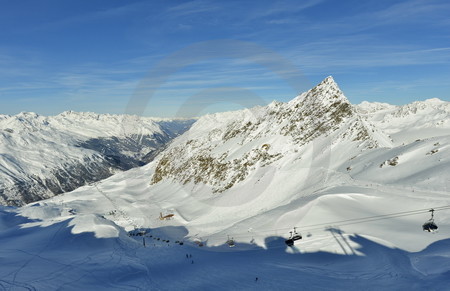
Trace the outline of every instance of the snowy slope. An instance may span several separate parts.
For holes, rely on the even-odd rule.
[[[166,121],[162,126],[161,121],[133,116],[119,115],[102,115],[91,113],[65,112],[59,115],[51,117],[40,116],[34,113],[21,113],[15,116],[0,115],[0,204],[18,205],[50,197],[56,194],[69,191],[87,183],[105,178],[118,171],[141,165],[153,158],[152,153],[163,147],[174,137],[178,134],[177,130],[168,131],[166,125],[177,124],[186,129],[192,121]]]
[[[353,250],[364,255],[343,255],[326,252],[302,253],[288,253],[283,246],[283,240],[278,237],[267,237],[267,249],[252,245],[250,250],[239,250],[244,244],[239,244],[233,249],[223,247],[209,248],[186,244],[182,246],[155,240],[147,234],[145,248],[142,243],[142,237],[129,237],[117,226],[96,215],[79,215],[71,220],[58,221],[48,226],[39,226],[25,218],[15,216],[10,210],[0,209],[0,239],[2,263],[0,267],[0,286],[6,290],[210,290],[273,290],[299,288],[313,290],[446,290],[448,286],[448,251],[450,244],[449,239],[440,241],[419,252],[410,252],[381,245],[363,236],[336,233],[336,237],[344,244],[359,245]],[[71,228],[73,224],[92,230],[96,228],[97,232],[80,232]],[[114,237],[98,238],[95,233],[115,233]],[[305,239],[304,245],[330,242],[316,240],[308,243]],[[330,241],[335,240],[330,233]]]
[[[287,103],[273,103],[268,106],[202,117],[190,130],[176,139],[156,159],[145,166],[117,174],[101,182],[81,187],[72,192],[19,208],[3,208],[0,212],[0,254],[3,263],[0,267],[0,284],[5,288],[131,290],[211,290],[277,290],[284,288],[323,290],[400,290],[447,289],[450,270],[450,138],[441,134],[402,144],[392,144],[386,134],[376,126],[378,121],[360,113],[349,103],[332,78],[327,78],[318,86]],[[435,220],[439,227],[439,233],[422,232],[422,224],[430,218],[429,208],[436,208]],[[295,228],[304,236],[293,248],[287,247],[284,241]],[[236,246],[230,249],[226,244],[228,237],[235,239]],[[171,220],[159,220],[160,215],[175,214]],[[140,230],[144,236],[133,236]]]

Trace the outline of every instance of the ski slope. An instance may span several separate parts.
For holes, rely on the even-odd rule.
[[[236,221],[231,214],[238,216],[239,210],[224,209],[220,206],[206,209],[190,199],[178,206],[173,195],[169,201],[148,195],[138,195],[138,183],[123,185],[132,189],[117,196],[108,187],[121,185],[116,176],[97,186],[104,195],[93,186],[83,188],[86,198],[76,193],[27,206],[20,209],[4,208],[1,212],[1,283],[4,288],[36,290],[74,290],[95,288],[101,290],[190,290],[194,289],[245,290],[274,290],[298,285],[319,290],[367,289],[368,284],[376,289],[383,288],[399,290],[412,288],[418,290],[427,288],[444,290],[448,284],[450,238],[449,210],[437,211],[436,216],[439,232],[431,234],[421,231],[421,224],[430,217],[426,211],[417,214],[370,221],[358,220],[354,223],[338,223],[345,220],[426,208],[448,203],[448,193],[434,193],[432,198],[426,196],[429,192],[417,190],[413,193],[399,187],[336,184],[315,193],[313,197],[301,198],[286,205],[267,210],[249,218]],[[292,249],[283,244],[291,226],[298,225],[303,237]],[[156,218],[163,205],[175,213],[175,220],[161,221]],[[133,230],[135,226],[149,230],[144,236],[129,237],[124,229]],[[228,234],[236,240],[236,247],[230,248],[224,244]],[[194,243],[197,236],[207,243],[201,248]],[[188,220],[186,208],[197,211]],[[184,240],[184,245],[175,244],[175,240]],[[186,254],[191,254],[193,258],[186,258]]]
[[[4,289],[19,290],[76,290],[85,289],[112,290],[190,290],[197,289],[208,290],[212,289],[225,290],[276,290],[293,287],[320,290],[373,290],[381,288],[393,290],[422,289],[445,290],[448,286],[448,256],[449,240],[443,240],[433,244],[423,251],[413,253],[381,245],[370,239],[357,235],[339,237],[342,243],[357,244],[362,255],[341,255],[322,251],[311,253],[286,253],[282,238],[267,238],[267,248],[253,246],[250,250],[243,251],[220,248],[201,248],[190,245],[185,246],[156,242],[149,237],[145,248],[139,238],[134,239],[127,236],[116,227],[120,236],[111,238],[96,238],[90,231],[75,235],[65,220],[46,227],[13,228],[7,238],[9,245],[2,236],[2,263],[0,284]],[[100,218],[86,215],[83,219],[85,223],[94,224],[101,228],[108,227],[108,223]],[[192,257],[186,258],[189,253]]]

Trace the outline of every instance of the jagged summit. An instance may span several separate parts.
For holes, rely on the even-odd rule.
[[[318,87],[331,86],[338,87],[338,86],[336,82],[332,76],[331,75],[329,76],[324,79],[318,84],[315,87],[315,88]]]
[[[314,88],[320,89],[318,88],[332,88],[333,90],[340,91],[340,90],[338,85],[332,76],[329,76],[327,77]]]
[[[337,83],[332,76],[328,76],[313,88],[313,89],[320,90],[327,90],[335,92],[339,92],[342,93]]]
[[[290,103],[305,102],[311,104],[320,104],[326,106],[334,103],[338,101],[351,104],[340,89],[338,85],[335,81],[331,75],[317,85],[308,91],[301,94],[289,102]]]

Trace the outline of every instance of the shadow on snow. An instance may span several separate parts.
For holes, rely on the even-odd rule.
[[[348,255],[342,255],[319,251],[314,253],[286,252],[285,238],[274,236],[265,238],[266,249],[254,244],[236,242],[235,248],[229,248],[225,241],[223,245],[198,247],[194,242],[185,240],[183,245],[176,244],[175,240],[182,241],[189,231],[183,226],[140,230],[142,238],[121,231],[118,238],[96,238],[93,232],[73,234],[70,219],[47,226],[23,227],[24,223],[37,222],[7,211],[0,211],[0,289],[49,290],[53,289],[76,290],[87,287],[106,290],[191,289],[253,289],[257,288],[270,290],[284,287],[327,290],[342,289],[375,289],[384,288],[400,290],[405,289],[446,289],[450,272],[449,261],[450,239],[441,240],[430,245],[421,252],[412,253],[399,249],[386,247],[358,235],[352,235],[348,239],[360,246],[353,250],[340,229],[327,229]],[[297,246],[309,243],[305,237]]]

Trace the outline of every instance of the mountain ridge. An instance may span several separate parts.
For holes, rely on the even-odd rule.
[[[0,115],[0,204],[15,205],[20,205],[50,197],[54,195],[73,190],[77,187],[106,178],[117,172],[144,165],[153,159],[156,154],[174,138],[183,132],[192,124],[193,120],[168,120],[147,118],[125,115],[104,115],[92,113],[80,113],[70,111],[54,116],[42,116],[35,113],[22,112],[17,115]]]
[[[222,192],[232,187],[237,183],[244,180],[257,166],[267,166],[287,155],[292,155],[292,150],[285,151],[284,147],[287,142],[292,146],[301,147],[321,137],[329,139],[330,146],[338,141],[346,140],[355,144],[359,147],[366,147],[371,148],[390,145],[389,138],[361,118],[340,89],[332,77],[328,77],[310,90],[285,103],[273,102],[266,106],[261,106],[233,112],[219,113],[202,117],[182,136],[173,143],[160,157],[154,174],[151,183],[155,184],[164,179],[169,177],[185,184],[192,182],[196,184],[200,183],[213,185],[213,192]]]
[[[446,136],[450,130],[450,102],[434,98],[423,101],[416,101],[410,104],[402,105],[392,105],[385,103],[378,103],[364,102],[355,106],[361,116],[392,137],[395,145],[406,144],[418,139],[439,136]]]

